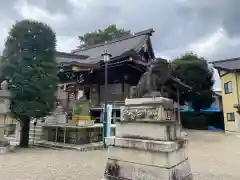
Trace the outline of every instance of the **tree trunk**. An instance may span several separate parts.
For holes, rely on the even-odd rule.
[[[20,140],[20,147],[28,148],[29,142],[29,138],[30,122],[30,118],[28,117],[21,117],[20,120],[21,127]]]

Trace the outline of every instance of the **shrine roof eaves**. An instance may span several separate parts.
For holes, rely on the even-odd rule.
[[[59,62],[60,66],[62,65],[66,66],[71,65],[78,65],[82,64],[81,65],[85,64],[87,65],[96,64],[98,63],[94,61],[90,62],[87,59],[87,61],[85,60],[89,57],[85,55],[79,55],[70,53],[60,52],[56,52],[56,60],[58,64]]]
[[[239,71],[240,69],[240,57],[235,58],[227,59],[217,61],[213,61],[209,63],[213,64],[213,67],[220,70],[235,71]]]
[[[152,34],[154,31],[153,29],[149,29],[144,31],[143,31],[120,38],[104,43],[91,46],[83,48],[79,48],[71,52],[74,54],[89,56],[89,57],[85,59],[86,61],[91,62],[92,60],[96,61],[100,61],[104,59],[100,56],[106,49],[112,56],[111,60],[118,58],[121,58],[123,54],[125,55],[129,52],[134,53],[132,52],[137,52],[141,49],[142,49],[145,42]]]
[[[89,57],[90,56],[84,55],[80,55],[71,53],[61,52],[57,51],[56,54],[57,57],[71,58],[76,59],[85,59]]]

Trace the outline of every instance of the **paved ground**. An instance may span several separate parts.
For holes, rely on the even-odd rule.
[[[81,152],[62,150],[36,149],[30,149],[26,150],[21,150],[17,152],[0,156],[0,179],[3,180],[99,180],[103,172],[106,159],[106,152],[100,151]],[[194,177],[195,180],[240,180],[240,137],[232,136],[228,136],[221,133],[213,133],[191,131],[187,133],[190,140],[188,151]]]
[[[240,137],[233,135],[228,135],[221,133],[213,132],[209,132],[191,131],[187,133],[190,140],[189,145],[188,152],[192,168],[192,171],[196,180],[240,180],[240,169],[239,171],[240,163]]]

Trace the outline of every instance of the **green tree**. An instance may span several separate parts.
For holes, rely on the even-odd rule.
[[[116,25],[109,25],[108,27],[102,30],[100,29],[93,32],[87,33],[85,35],[81,36],[79,36],[80,43],[80,47],[84,47],[93,45],[101,43],[104,43],[105,41],[109,41],[113,40],[117,38],[119,38],[126,35],[128,35],[132,32],[130,30],[126,30],[117,28]]]
[[[8,87],[11,94],[10,113],[11,115],[19,120],[22,128],[21,127],[20,147],[28,147],[29,137],[29,133],[30,119],[43,117],[47,115],[54,109],[55,103],[55,93],[57,89],[57,84],[58,80],[57,73],[57,63],[55,62],[56,44],[56,38],[55,34],[49,26],[40,22],[28,20],[22,20],[24,21],[17,22],[11,29],[5,44],[5,48],[3,52],[3,58],[0,70],[1,74],[1,79],[6,79],[8,82]]]
[[[173,75],[181,80],[188,85],[192,87],[191,91],[186,90],[182,92],[181,91],[180,98],[181,102],[185,101],[189,102],[194,110],[198,111],[202,108],[206,108],[210,107],[210,106],[214,100],[213,96],[214,94],[213,87],[214,83],[213,76],[213,70],[208,67],[208,63],[207,62],[204,58],[200,57],[199,57],[195,54],[191,52],[185,54],[181,57],[172,61],[173,73]]]

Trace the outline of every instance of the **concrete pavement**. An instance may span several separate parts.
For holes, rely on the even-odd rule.
[[[36,148],[38,149],[22,149],[15,152],[0,156],[0,179],[7,180],[82,180],[98,180],[102,177],[106,160],[107,160],[107,151],[95,150],[97,151],[80,152],[69,150],[60,150],[42,149]],[[194,180],[240,180],[240,138],[233,135],[226,135],[222,133],[202,131],[188,131],[188,137],[190,140],[188,149],[188,153],[194,177]]]

